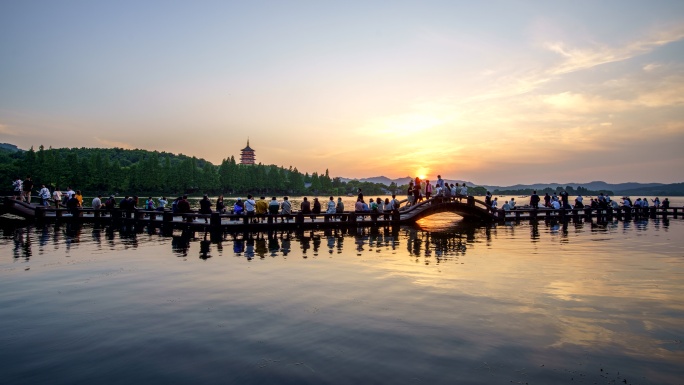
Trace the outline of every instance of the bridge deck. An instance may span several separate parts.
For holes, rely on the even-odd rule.
[[[622,219],[627,220],[633,217],[684,216],[684,208],[657,209],[653,207],[646,210],[624,209],[581,209],[565,210],[521,208],[509,211],[487,209],[484,202],[471,197],[464,197],[460,200],[437,197],[406,207],[402,207],[399,211],[383,213],[367,213],[347,212],[340,214],[315,214],[265,215],[250,217],[239,215],[214,213],[210,214],[189,213],[177,214],[170,211],[157,211],[137,210],[127,211],[115,210],[111,212],[86,208],[78,210],[77,215],[73,217],[67,209],[47,208],[40,206],[5,198],[0,207],[3,213],[9,213],[32,220],[51,222],[55,221],[108,222],[146,226],[165,227],[170,229],[187,228],[204,230],[211,229],[220,229],[228,231],[255,230],[357,226],[389,226],[412,223],[424,217],[446,212],[455,213],[470,221],[495,222],[527,220],[590,220],[597,218],[603,220]]]

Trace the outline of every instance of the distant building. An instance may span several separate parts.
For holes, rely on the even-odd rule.
[[[249,140],[248,138],[247,145],[247,146],[241,150],[240,160],[240,164],[245,164],[254,165],[255,163],[255,152],[249,145]]]

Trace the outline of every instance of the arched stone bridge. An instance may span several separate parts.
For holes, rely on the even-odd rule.
[[[444,212],[450,212],[455,213],[468,220],[487,221],[492,221],[494,217],[484,202],[473,197],[463,197],[461,202],[456,198],[444,198],[442,197],[432,198],[411,206],[400,208],[400,222],[414,222],[427,216]]]

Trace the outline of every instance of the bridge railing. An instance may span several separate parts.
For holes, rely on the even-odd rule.
[[[75,216],[86,218],[97,218],[108,217],[118,220],[130,220],[156,222],[181,223],[191,223],[197,220],[219,225],[225,220],[229,223],[243,224],[262,223],[274,224],[279,222],[292,223],[316,222],[321,223],[336,222],[387,222],[399,220],[398,211],[370,212],[310,213],[295,212],[290,214],[256,214],[252,215],[214,212],[207,214],[196,212],[179,213],[168,210],[163,211],[138,209],[108,209],[80,208],[73,210],[62,208],[57,209],[49,207],[36,206],[36,219],[43,219],[48,217],[47,213],[53,213],[55,218],[66,218]]]
[[[446,197],[442,196],[432,197],[412,205],[403,207],[400,210],[401,213],[409,213],[412,211],[417,210],[426,206],[431,205],[445,203],[453,203],[458,202],[466,205],[475,207],[484,211],[490,212],[490,210],[484,201],[477,199],[472,196],[467,196],[457,195],[455,196]],[[462,203],[462,199],[466,199],[466,201]]]
[[[255,220],[261,223],[293,222],[298,223],[322,221],[323,222],[368,222],[409,220],[415,210],[417,216],[427,208],[436,208],[438,204],[446,203],[453,204],[459,197],[434,197],[407,207],[401,207],[400,211],[378,213],[362,212],[349,212],[329,214],[325,213],[315,214],[311,213],[271,214],[250,216],[225,213],[202,214],[197,212],[185,213],[174,213],[170,210],[161,211],[137,209],[133,210],[80,208],[74,213],[78,216],[96,217],[111,216],[115,218],[165,222],[183,221],[188,222],[205,219],[219,225],[223,219],[230,223],[237,222],[248,224]],[[653,207],[643,208],[589,208],[559,209],[520,207],[510,211],[487,209],[484,201],[468,196],[462,205],[475,208],[478,216],[501,220],[546,217],[615,217],[641,217],[672,216],[676,218],[684,215],[684,207],[671,207],[667,209]],[[41,219],[53,215],[58,218],[72,215],[69,209],[48,207],[26,203],[5,197],[0,197],[0,201],[4,212],[13,212],[12,209],[31,210],[31,213],[24,212],[25,217]]]
[[[495,218],[502,221],[510,219],[515,219],[544,218],[548,219],[559,218],[578,218],[582,217],[587,218],[599,217],[608,219],[617,218],[655,218],[658,216],[670,216],[677,218],[684,215],[684,207],[671,207],[666,209],[662,208],[650,207],[645,208],[623,207],[614,208],[610,207],[604,208],[595,208],[589,207],[565,209],[564,208],[556,209],[544,207],[537,208],[525,207],[519,207],[512,210],[506,211],[502,209],[498,209],[495,214]]]

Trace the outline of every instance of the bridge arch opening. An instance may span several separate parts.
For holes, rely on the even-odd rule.
[[[418,219],[415,223],[420,229],[428,231],[440,231],[446,230],[453,227],[457,225],[464,220],[464,217],[456,213],[450,212],[442,212],[430,214],[422,218]]]

